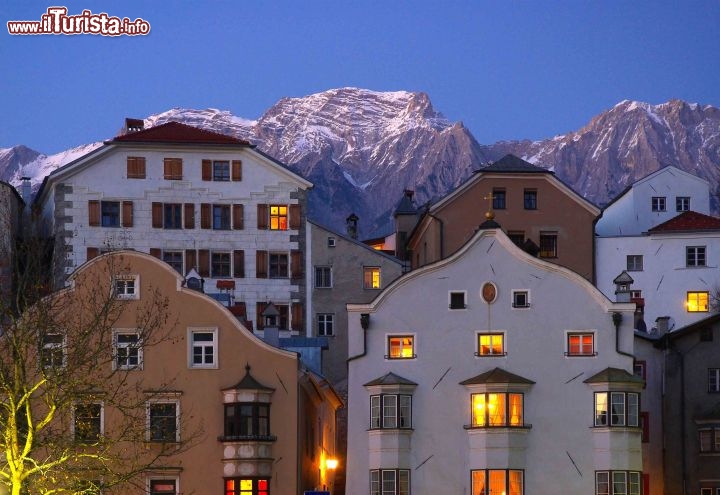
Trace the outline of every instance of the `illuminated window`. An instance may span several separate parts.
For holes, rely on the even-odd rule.
[[[416,357],[414,349],[414,336],[388,336],[388,354],[385,358],[394,359],[411,359]]]
[[[474,470],[471,472],[472,476],[472,495],[494,495],[498,494],[513,495],[524,495],[524,474],[522,470],[485,469],[487,470]]]
[[[639,427],[639,394],[627,392],[597,392],[595,395],[595,415],[594,426],[620,426]]]
[[[370,424],[370,429],[379,429],[412,428],[412,396],[405,394],[381,394],[370,396],[370,409],[371,413]]]
[[[225,478],[225,495],[270,495],[269,479],[259,478]]]
[[[288,230],[288,207],[284,205],[270,205],[270,230]]]
[[[376,469],[370,471],[370,495],[410,495],[410,470],[404,469]]]
[[[151,479],[149,482],[149,491],[150,495],[173,495],[177,494],[177,480],[173,479]]]
[[[666,211],[666,197],[652,197],[651,202],[651,208],[653,212],[662,212]]]
[[[506,354],[504,347],[504,334],[498,333],[482,333],[478,335],[478,350],[476,354],[478,356],[505,356]]]
[[[177,401],[162,402],[158,401],[154,401],[149,403],[147,407],[148,420],[148,440],[155,442],[176,442],[179,440],[178,417],[178,405]]]
[[[566,356],[592,356],[596,355],[594,348],[594,333],[569,333],[567,336],[567,349]]]
[[[114,342],[114,369],[142,369],[142,348],[140,336],[136,331],[115,331],[113,336]]]
[[[642,491],[641,472],[633,471],[596,471],[595,476],[595,495],[641,495]]]
[[[702,267],[706,266],[706,250],[705,246],[687,246],[686,249],[686,267]]]
[[[494,427],[523,426],[523,394],[517,393],[480,393],[471,395],[472,409],[472,420],[471,427]]]
[[[363,267],[364,289],[381,289],[381,271],[379,267]]]
[[[687,292],[687,312],[708,312],[709,292],[702,291],[700,292]]]
[[[41,339],[40,362],[43,368],[61,368],[65,366],[65,339],[63,334],[55,333],[50,333],[42,336]]]

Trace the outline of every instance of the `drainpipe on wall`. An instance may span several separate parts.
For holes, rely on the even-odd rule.
[[[635,355],[622,351],[619,347],[620,337],[619,332],[621,323],[623,319],[623,315],[618,312],[612,312],[612,320],[615,327],[616,333],[616,352],[622,355],[630,357],[635,359]]]

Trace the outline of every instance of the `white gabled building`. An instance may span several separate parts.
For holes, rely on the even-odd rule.
[[[204,291],[224,303],[251,328],[262,329],[262,312],[271,301],[279,311],[279,326],[295,335],[304,334],[306,288],[304,275],[306,194],[313,185],[246,141],[173,122],[143,130],[142,121],[127,120],[126,131],[90,153],[51,173],[46,179],[36,200],[48,235],[55,237],[54,272],[55,285],[62,285],[67,276],[89,259],[108,250],[131,249],[152,254],[168,263],[182,275],[200,282]]]
[[[420,495],[444,493],[482,495],[508,494],[611,493],[610,485],[628,495],[642,494],[642,467],[640,413],[642,381],[633,374],[633,304],[612,302],[586,280],[569,269],[532,257],[514,245],[495,222],[485,222],[467,244],[450,257],[409,272],[391,284],[369,304],[348,304],[349,373],[347,490],[352,494]]]

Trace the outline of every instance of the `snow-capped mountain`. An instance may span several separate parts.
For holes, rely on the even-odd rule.
[[[563,180],[590,200],[600,205],[608,201],[630,183],[665,165],[673,165],[709,180],[714,191],[720,182],[720,109],[675,100],[659,105],[625,101],[594,118],[581,130],[541,141],[513,141],[481,146],[461,123],[450,122],[434,109],[426,94],[414,92],[377,92],[353,88],[341,88],[304,97],[282,99],[257,120],[247,120],[221,110],[172,109],[145,119],[146,128],[173,120],[246,139],[257,145],[258,149],[278,159],[315,184],[310,197],[310,217],[341,230],[348,215],[354,212],[360,217],[361,236],[368,237],[389,232],[392,212],[404,189],[415,189],[417,205],[441,197],[486,163],[512,153],[538,165],[550,168]],[[21,176],[29,176],[38,184],[51,170],[92,150],[101,143],[94,143],[48,157],[23,147],[0,151],[0,178],[17,185]],[[716,196],[712,203],[716,213],[720,208]]]

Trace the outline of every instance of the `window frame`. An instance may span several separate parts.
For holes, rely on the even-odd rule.
[[[270,495],[270,477],[259,477],[248,476],[244,477],[223,477],[224,489],[224,495],[244,495],[248,494],[257,495]],[[244,482],[250,482],[251,486],[249,489],[240,485]]]
[[[470,400],[470,414],[471,422],[465,429],[518,428],[525,428],[524,399],[524,393],[513,391],[485,391],[479,392],[471,393]],[[511,419],[517,417],[517,415],[512,415],[513,407],[513,398],[519,399],[520,411],[519,421]],[[502,418],[498,423],[497,419],[498,415],[492,414],[490,406],[494,404],[497,410],[500,403],[502,403],[500,410],[502,414]],[[482,413],[476,414],[477,409],[482,409]],[[482,421],[477,420],[482,416]]]
[[[211,204],[211,226],[212,230],[232,230],[232,205],[228,204]]]
[[[268,207],[269,220],[268,225],[268,230],[273,230],[282,231],[289,230],[289,208],[287,204],[282,205],[280,204],[270,204]]]
[[[687,291],[686,296],[686,308],[688,313],[702,313],[709,312],[710,308],[710,295],[709,291]]]
[[[504,473],[504,485],[500,492],[510,495],[524,495],[524,490],[525,482],[523,469],[474,469],[470,471],[471,479],[471,493],[475,495],[488,495],[490,492],[490,485],[492,481],[491,473],[494,474]],[[511,473],[520,475],[520,479],[513,482],[516,483],[519,481],[519,490],[513,490],[511,484]]]
[[[72,419],[71,428],[72,436],[76,442],[84,444],[90,444],[99,442],[102,438],[104,434],[104,403],[101,401],[88,401],[86,402],[78,402],[73,405],[72,412]],[[94,414],[88,418],[98,424],[96,429],[93,424],[93,430],[90,435],[80,436],[78,425],[79,416],[78,411],[79,408],[88,407],[93,407],[97,405],[99,413],[96,417]]]
[[[141,333],[136,329],[113,329],[112,333],[113,357],[113,370],[143,370],[143,343]],[[136,337],[135,342],[120,342],[120,337],[132,336]],[[134,360],[134,365],[130,362]]]
[[[212,251],[210,255],[210,278],[233,278],[232,261],[232,253],[224,251]]]
[[[272,436],[270,402],[246,402],[235,402],[223,404],[223,441],[252,440],[269,440]],[[234,412],[230,417],[227,412],[232,408]]]
[[[635,254],[636,255],[626,255],[626,269],[628,272],[635,271],[644,271],[644,260],[643,255],[639,255]]]
[[[179,479],[175,477],[171,478],[163,477],[165,478],[156,477],[148,478],[147,487],[147,492],[151,495],[177,495],[180,493],[179,486]],[[173,487],[173,491],[166,491],[168,490],[158,491],[154,488],[155,483],[168,483],[172,481]]]
[[[598,355],[596,346],[595,331],[567,331],[565,341],[565,357],[593,357]],[[577,352],[571,352],[574,346],[571,342],[572,337],[580,337],[579,347]],[[584,341],[585,337],[591,337],[592,351],[590,352],[585,352],[586,343]]]
[[[380,430],[395,429],[406,430],[413,429],[412,422],[412,394],[402,393],[381,393],[370,395],[370,430]]]
[[[178,230],[183,229],[183,211],[184,207],[182,203],[162,203],[163,213],[163,229],[174,230]]]
[[[703,246],[686,246],[686,268],[703,268],[707,267],[707,251],[706,246],[702,245]]]
[[[135,274],[131,275],[116,275],[113,279],[113,294],[116,299],[127,300],[136,300],[140,298],[140,278],[139,274]]]
[[[65,332],[48,332],[40,335],[40,342],[39,363],[41,369],[60,369],[65,368],[67,361],[67,340]],[[60,342],[47,341],[47,337],[52,337],[60,336]],[[58,358],[60,362],[57,364]]]
[[[219,332],[217,328],[190,327],[188,330],[188,369],[217,369],[219,366]],[[196,346],[195,336],[200,334],[211,334],[213,338],[209,341],[203,340],[198,342]],[[196,354],[195,349],[197,347],[201,349],[200,357],[202,362],[195,362],[195,358]],[[212,353],[208,354],[207,348],[212,349]],[[206,361],[208,356],[211,356],[211,362]]]
[[[537,189],[531,188],[525,188],[523,192],[523,202],[524,210],[538,210],[538,193]]]
[[[404,360],[415,359],[417,358],[416,349],[417,343],[415,334],[388,334],[386,337],[386,350],[385,359],[390,360]],[[405,349],[410,348],[410,355],[406,355]],[[399,340],[398,344],[394,344],[395,340]],[[393,350],[397,348],[397,353]]]
[[[410,495],[411,491],[411,476],[410,469],[371,469],[369,473],[370,481],[370,495]],[[392,487],[389,489],[390,483]]]
[[[163,250],[162,255],[162,260],[167,264],[173,268],[176,272],[184,276],[185,275],[184,268],[185,255],[184,251],[180,250]],[[179,260],[177,259],[179,256]]]
[[[595,471],[595,487],[594,491],[595,495],[641,495],[643,492],[643,473],[640,471],[603,470],[605,471]],[[624,491],[615,491],[615,484],[621,484]],[[604,477],[604,480],[601,481],[600,477]]]
[[[382,274],[381,267],[377,266],[363,266],[363,289],[370,290],[380,290],[382,287]]]
[[[594,393],[594,401],[593,408],[594,412],[593,427],[600,428],[640,428],[640,411],[641,409],[639,392],[616,391],[599,391]],[[615,404],[622,405],[622,413],[615,412],[613,408]],[[635,397],[635,404],[631,408],[630,397]],[[604,403],[598,399],[605,397]],[[606,409],[601,409],[603,403]],[[617,401],[617,399],[622,399],[622,401]]]
[[[121,201],[117,200],[100,200],[100,226],[107,228],[121,228]]]
[[[316,313],[317,328],[317,336],[335,336],[334,327],[334,313]]]
[[[268,252],[268,278],[273,279],[287,279],[290,275],[290,257],[287,252]]]
[[[490,357],[503,357],[507,356],[505,332],[491,331],[480,331],[476,333],[476,338],[475,343],[476,347],[475,356],[483,358]],[[499,338],[500,342],[500,348],[499,352],[496,352],[496,338]],[[483,346],[483,338],[489,338],[487,345]],[[487,348],[488,352],[484,352],[482,348]]]
[[[518,290],[512,290],[511,293],[512,300],[511,304],[513,309],[527,309],[531,307],[530,298],[530,291],[526,289],[520,289]],[[518,303],[519,296],[524,296],[525,301],[524,305],[519,302]]]
[[[681,212],[690,211],[690,205],[691,197],[687,196],[676,196],[676,212]]]
[[[492,188],[492,210],[505,210],[507,206],[507,193],[505,188]]]
[[[720,393],[720,368],[708,368],[707,379],[707,392],[712,394],[716,393]]]
[[[543,232],[545,231],[539,233],[539,249],[538,254],[539,258],[552,259],[558,258],[558,233],[553,231]]]
[[[320,289],[328,289],[333,287],[332,272],[332,266],[316,265],[314,271],[314,275],[315,288]]]
[[[180,401],[176,399],[160,398],[150,399],[146,404],[146,440],[150,442],[159,443],[176,443],[180,441]],[[167,405],[174,405],[173,421],[161,421],[163,424],[168,423],[174,423],[170,435],[167,434],[158,436],[154,435],[155,427],[152,419],[169,420],[171,417],[167,415],[163,416],[153,416],[153,406],[165,406]]]
[[[225,182],[230,182],[231,178],[231,168],[230,161],[226,160],[212,160],[212,181]]]
[[[651,199],[651,212],[663,212],[667,211],[666,196],[653,196]]]

